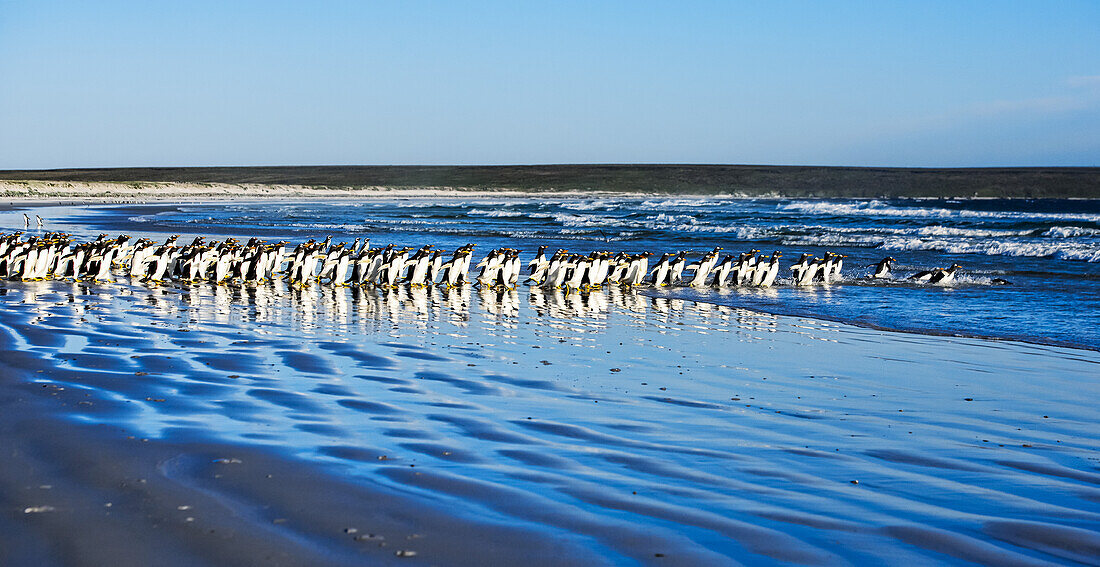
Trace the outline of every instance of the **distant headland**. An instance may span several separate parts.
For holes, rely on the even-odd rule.
[[[653,193],[657,194],[710,195],[722,194],[750,197],[847,198],[953,198],[1077,198],[1100,199],[1100,167],[925,168],[727,165],[609,165],[413,166],[166,167],[30,170],[0,170],[0,192],[6,197],[56,197],[90,195],[89,185],[108,188],[108,195],[141,194],[143,189],[165,189],[172,185],[187,185],[187,197],[201,197],[207,187],[211,196],[250,198],[283,197],[286,188],[295,187],[320,197],[380,189],[436,189],[477,191]],[[283,187],[284,191],[265,191],[264,187]],[[83,188],[78,192],[64,193],[65,188]]]

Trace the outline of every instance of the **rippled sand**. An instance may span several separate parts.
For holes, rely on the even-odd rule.
[[[1004,342],[901,334],[622,292],[563,295],[533,291],[293,289],[278,283],[245,288],[207,285],[150,287],[123,280],[106,284],[58,282],[0,282],[0,449],[11,458],[0,469],[0,563],[225,563],[354,564],[365,560],[409,564],[749,564],[1092,563],[1100,558],[1099,359],[1096,352]]]

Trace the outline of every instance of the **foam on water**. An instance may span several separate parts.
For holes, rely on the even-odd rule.
[[[992,211],[914,206],[900,206],[876,200],[852,202],[820,201],[797,201],[779,205],[779,210],[817,215],[840,216],[873,216],[919,218],[940,218],[945,219],[958,218],[1033,220],[1040,221],[1069,220],[1073,221],[1100,222],[1100,214],[1057,213],[1008,211]]]

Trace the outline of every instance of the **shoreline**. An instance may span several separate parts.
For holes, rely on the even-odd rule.
[[[1043,197],[1013,196],[851,196],[803,195],[785,194],[781,191],[729,192],[694,192],[672,193],[655,191],[573,190],[499,188],[436,186],[409,187],[397,186],[339,187],[284,184],[230,183],[143,182],[139,183],[23,180],[0,180],[0,206],[9,206],[64,204],[76,205],[84,204],[193,203],[235,201],[257,202],[272,201],[305,201],[375,199],[418,199],[464,197],[500,197],[542,199],[581,198],[672,198],[695,199],[782,199],[815,200],[839,199],[866,201],[889,199],[907,200],[1044,200],[1091,201],[1100,200],[1100,188],[1095,196],[1065,196]]]
[[[568,190],[586,194],[596,191],[674,195],[699,194],[732,194],[750,196],[781,195],[806,198],[992,197],[1055,198],[1075,197],[1100,198],[1100,167],[907,168],[799,166],[652,164],[553,164],[547,165],[479,166],[300,166],[100,168],[0,171],[0,178],[60,182],[113,182],[138,185],[145,183],[170,182],[200,185],[224,184],[291,185],[322,189],[389,187],[417,188],[440,187],[536,192]]]

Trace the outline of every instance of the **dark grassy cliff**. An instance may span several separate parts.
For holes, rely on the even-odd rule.
[[[981,168],[947,169],[725,165],[542,165],[534,166],[321,166],[121,168],[0,171],[0,180],[223,183],[278,184],[352,188],[372,186],[403,187],[445,187],[483,190],[508,189],[538,192],[567,190],[696,194],[734,193],[748,195],[779,195],[795,197],[961,197],[1100,198],[1100,168]]]

